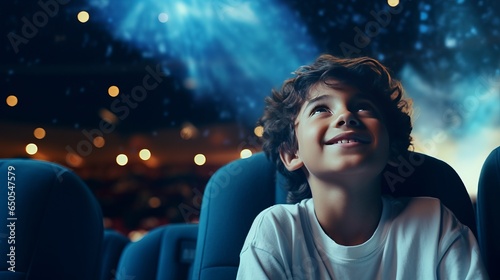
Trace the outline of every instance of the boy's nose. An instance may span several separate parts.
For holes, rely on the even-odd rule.
[[[357,127],[361,125],[360,121],[350,112],[346,112],[346,113],[341,114],[338,118],[336,122],[336,126],[339,127],[344,126],[344,125],[348,127]]]

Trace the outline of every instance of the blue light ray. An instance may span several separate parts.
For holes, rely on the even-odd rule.
[[[247,122],[254,123],[262,112],[263,100],[273,87],[279,87],[284,79],[290,76],[290,72],[302,65],[310,62],[317,56],[318,52],[300,19],[285,6],[275,2],[261,0],[253,1],[219,0],[160,1],[156,0],[114,1],[105,1],[89,0],[89,4],[96,9],[93,16],[96,20],[106,25],[108,29],[116,38],[130,43],[142,52],[143,56],[166,61],[172,60],[179,61],[187,68],[186,78],[194,82],[196,96],[201,97],[209,96],[217,101],[228,100],[232,103],[237,114],[234,118]]]

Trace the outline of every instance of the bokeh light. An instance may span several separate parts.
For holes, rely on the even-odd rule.
[[[249,149],[243,149],[240,153],[240,158],[247,158],[252,156],[252,151]]]
[[[257,126],[256,128],[255,126],[254,133],[255,135],[259,137],[262,137],[264,130],[263,126]]]
[[[86,11],[80,11],[77,15],[78,22],[79,20],[81,23],[85,23],[89,21],[90,16],[88,12]]]
[[[157,197],[151,197],[148,201],[149,206],[152,208],[157,208],[161,206],[161,200]]]
[[[388,0],[387,2],[390,7],[395,7],[400,4],[398,3],[401,1],[397,0]]]
[[[98,148],[100,148],[104,147],[105,143],[105,139],[102,136],[98,136],[93,139],[93,145]]]
[[[120,154],[118,155],[117,155],[116,159],[116,163],[121,166],[125,166],[128,162],[128,157],[124,154]]]
[[[119,95],[119,88],[117,86],[113,85],[108,88],[108,95],[112,97],[115,97]]]
[[[201,166],[205,164],[206,163],[206,159],[205,155],[201,154],[197,154],[196,156],[195,154],[194,160],[195,164],[199,166]]]
[[[43,139],[46,135],[46,133],[45,129],[41,128],[36,128],[33,133],[35,137],[35,138],[39,139]]]
[[[25,149],[26,151],[29,155],[33,155],[37,153],[38,152],[38,148],[36,144],[32,143],[30,143],[28,144],[27,145]]]
[[[10,95],[6,98],[6,102],[8,106],[13,107],[17,105],[18,103],[18,98],[14,95]]]
[[[150,159],[151,158],[151,154],[150,150],[146,149],[142,149],[141,151],[140,149],[139,156],[140,158],[145,161]]]
[[[99,115],[101,118],[103,120],[110,124],[117,124],[119,119],[118,118],[113,112],[107,109],[103,108],[99,110]]]
[[[78,155],[79,154],[72,153],[68,153],[66,156],[66,162],[69,166],[73,167],[77,167],[81,166],[83,162],[83,158]]]
[[[134,231],[130,231],[128,235],[129,238],[132,242],[136,242],[143,238],[147,231],[143,230],[132,230]]]
[[[198,133],[198,130],[193,124],[189,123],[184,123],[180,133],[181,138],[187,140],[197,137]]]
[[[167,22],[169,18],[168,14],[164,13],[160,13],[158,16],[158,20],[162,23],[166,23]]]

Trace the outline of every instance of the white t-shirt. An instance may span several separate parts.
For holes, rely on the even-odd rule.
[[[306,199],[294,205],[275,205],[261,212],[255,219],[246,239],[240,255],[240,263],[237,279],[356,279],[482,279],[488,279],[487,273],[482,263],[477,243],[469,228],[461,224],[447,208],[442,205],[438,199],[425,197],[413,198],[393,198],[384,196],[382,214],[377,228],[371,238],[362,244],[354,246],[345,246],[337,244],[323,231],[316,217],[312,199]]]

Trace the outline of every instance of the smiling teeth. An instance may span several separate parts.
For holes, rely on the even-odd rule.
[[[359,142],[358,140],[352,139],[344,139],[339,141],[338,141],[335,143],[333,144],[340,144],[354,142]]]

